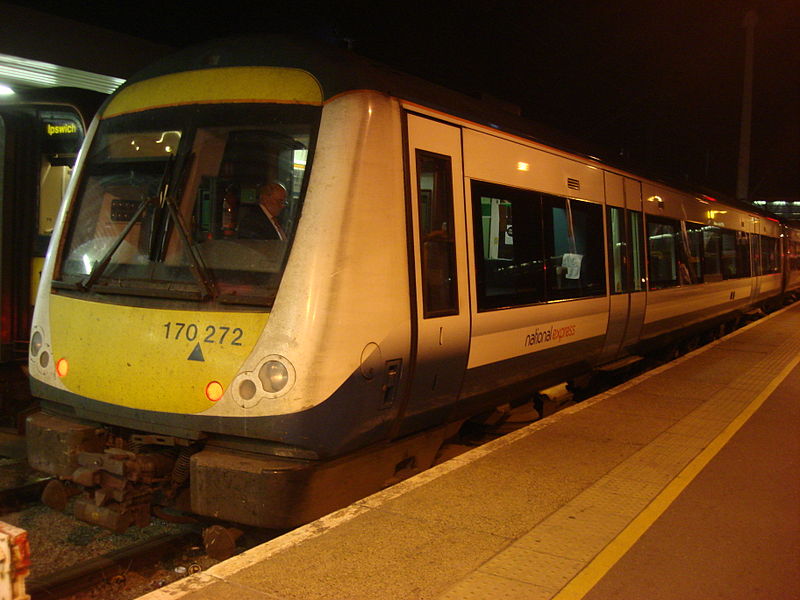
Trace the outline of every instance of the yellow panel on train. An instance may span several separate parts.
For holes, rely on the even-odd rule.
[[[206,385],[217,380],[226,390],[232,377],[252,350],[268,318],[268,313],[194,312],[133,307],[81,301],[53,294],[50,299],[53,353],[55,361],[67,358],[69,370],[62,380],[69,391],[91,398],[102,397],[105,402],[138,409],[189,414],[201,412],[213,404],[205,396]]]

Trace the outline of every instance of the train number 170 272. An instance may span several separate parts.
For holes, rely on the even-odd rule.
[[[232,328],[227,326],[217,325],[211,325],[203,326],[192,323],[174,322],[168,322],[163,324],[166,339],[171,340],[185,340],[190,342],[201,341],[205,343],[236,346],[242,346],[241,339],[244,334],[243,330],[238,327]]]

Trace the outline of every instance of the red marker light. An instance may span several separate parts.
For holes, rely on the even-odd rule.
[[[69,370],[69,366],[68,362],[66,358],[60,358],[56,363],[56,372],[59,377],[63,378],[67,375]]]
[[[221,399],[224,393],[224,389],[220,383],[216,381],[212,381],[207,384],[205,391],[205,395],[210,401],[215,402]]]

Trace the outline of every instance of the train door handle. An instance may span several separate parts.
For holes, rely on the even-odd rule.
[[[383,395],[383,403],[382,407],[386,408],[392,405],[394,401],[401,373],[402,365],[402,359],[394,359],[386,362],[386,366],[384,378],[384,382],[382,387]]]

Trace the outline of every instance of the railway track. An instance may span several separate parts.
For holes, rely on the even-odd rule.
[[[188,573],[202,570],[200,562],[192,561],[188,567],[171,572],[158,565],[185,555],[197,546],[200,535],[198,530],[185,532],[161,534],[146,540],[79,563],[43,576],[28,579],[26,589],[32,600],[42,600],[65,599],[90,590],[97,590],[91,597],[126,598],[134,598],[154,588],[172,581]],[[151,580],[142,574],[158,575]],[[131,587],[131,582],[140,584]]]

